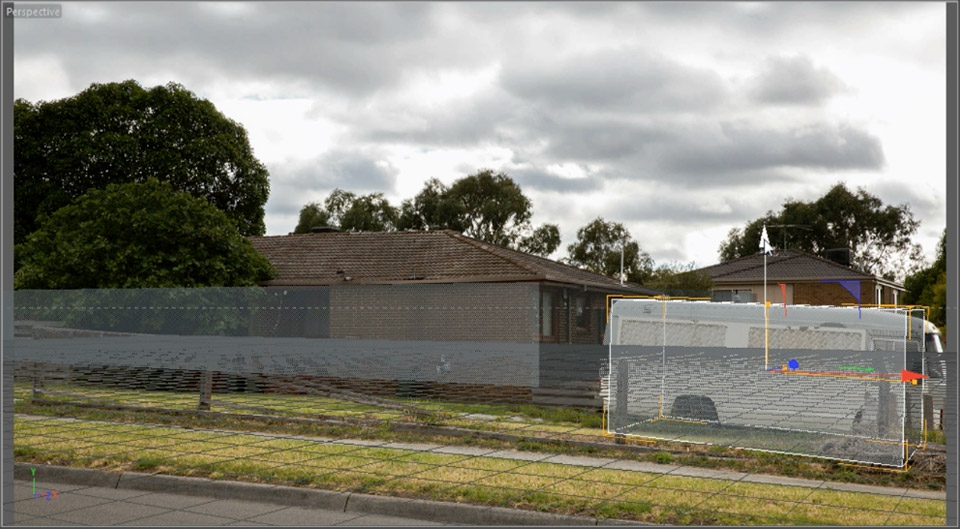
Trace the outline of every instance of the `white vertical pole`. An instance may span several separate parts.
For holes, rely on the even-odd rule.
[[[767,289],[767,252],[764,250],[764,281],[763,285],[764,295],[764,303],[763,307],[765,312],[765,370],[769,368],[768,364],[769,360],[769,331],[768,312]]]
[[[624,260],[625,244],[622,240],[621,246],[621,250],[620,271],[620,285],[623,286],[624,284]]]

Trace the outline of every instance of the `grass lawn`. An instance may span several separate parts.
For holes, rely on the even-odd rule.
[[[14,454],[17,461],[195,476],[454,501],[659,523],[767,525],[772,524],[885,524],[913,525],[926,522],[945,523],[945,501],[905,499],[869,494],[666,475],[487,457],[447,454],[287,438],[282,435],[185,430],[177,427],[14,417]]]
[[[818,459],[734,449],[716,445],[696,445],[659,441],[629,440],[634,444],[662,449],[655,453],[626,452],[601,435],[599,414],[591,411],[516,404],[482,404],[403,399],[380,399],[389,406],[383,407],[320,396],[240,393],[214,394],[212,410],[217,416],[176,415],[176,411],[196,410],[199,395],[189,392],[139,391],[72,385],[47,385],[43,404],[31,403],[32,387],[19,382],[15,387],[15,412],[153,424],[190,425],[230,429],[344,437],[358,437],[484,446],[556,453],[585,454],[742,471],[869,484],[943,489],[946,475],[928,472],[892,473],[844,466]],[[443,436],[390,429],[398,421],[434,426],[454,426],[475,430],[504,432],[519,436],[515,441]],[[328,418],[348,420],[340,425],[306,425],[295,420]],[[133,406],[132,411],[77,407],[76,403]],[[558,444],[552,440],[571,440],[595,443],[596,447]],[[683,424],[663,421],[657,427],[669,429],[690,428]],[[415,411],[396,409],[400,404],[414,407]],[[261,418],[253,419],[242,414],[253,414]],[[733,440],[744,432],[734,432]],[[361,423],[348,421],[363,418]]]

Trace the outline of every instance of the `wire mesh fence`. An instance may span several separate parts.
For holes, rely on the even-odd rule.
[[[537,442],[611,443],[603,429],[601,370],[611,354],[602,340],[607,324],[603,303],[578,304],[560,295],[544,297],[544,285],[525,283],[501,284],[104,291],[16,291],[14,321],[17,334],[4,361],[14,374],[15,456],[18,460],[149,473],[164,473],[423,497],[667,523],[795,524],[797,520],[875,523],[940,522],[942,502],[893,496],[870,502],[871,495],[721,478],[670,475],[674,467],[653,465],[614,454],[574,455],[541,449]]]
[[[755,305],[657,300],[627,300],[616,303],[611,314],[610,385],[610,433],[674,440],[718,444],[872,464],[903,467],[923,441],[924,419],[923,379],[913,382],[905,372],[924,374],[924,323],[922,311],[795,306],[779,311]]]

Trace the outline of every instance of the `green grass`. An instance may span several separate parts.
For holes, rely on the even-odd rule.
[[[673,462],[674,458],[670,453],[664,452],[658,452],[653,454],[651,458],[654,462],[661,464],[668,464]]]
[[[889,518],[905,525],[932,520],[945,524],[945,502],[887,497],[869,494],[643,473],[548,463],[419,452],[227,432],[190,431],[172,427],[24,418],[14,417],[15,457],[18,461],[153,472],[414,497],[613,518],[622,518],[651,523],[744,524],[881,524]]]
[[[657,453],[642,453],[616,446],[609,439],[588,437],[608,444],[586,445],[558,444],[551,440],[527,437],[514,441],[430,434],[413,431],[392,429],[390,421],[377,421],[361,424],[297,423],[282,417],[249,418],[230,414],[200,415],[179,415],[174,411],[161,411],[141,409],[115,410],[74,406],[71,402],[38,404],[20,400],[13,405],[15,413],[109,421],[116,423],[131,423],[219,429],[247,432],[267,431],[280,434],[317,436],[332,438],[359,438],[476,446],[493,449],[513,448],[532,451],[655,461]],[[892,474],[887,472],[840,465],[819,460],[757,451],[726,449],[722,453],[717,446],[702,446],[663,442],[655,442],[646,445],[674,451],[671,455],[675,464],[768,474],[786,474],[807,478],[889,486],[904,486],[941,491],[945,484],[945,475],[912,472]],[[183,432],[178,437],[195,435],[201,438],[210,436],[201,432]],[[715,457],[738,454],[739,458]]]
[[[934,429],[930,429],[926,431],[925,440],[931,443],[946,444],[946,436],[943,430]]]

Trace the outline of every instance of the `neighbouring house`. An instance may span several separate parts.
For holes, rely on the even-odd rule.
[[[859,284],[862,305],[901,303],[905,289],[899,283],[856,270],[850,266],[849,250],[829,251],[830,260],[796,250],[781,250],[766,258],[767,299],[773,303],[820,305],[856,304],[857,300],[844,283],[855,291],[855,285]],[[764,255],[756,254],[699,269],[711,277],[714,284],[713,301],[763,302],[764,298]]]

